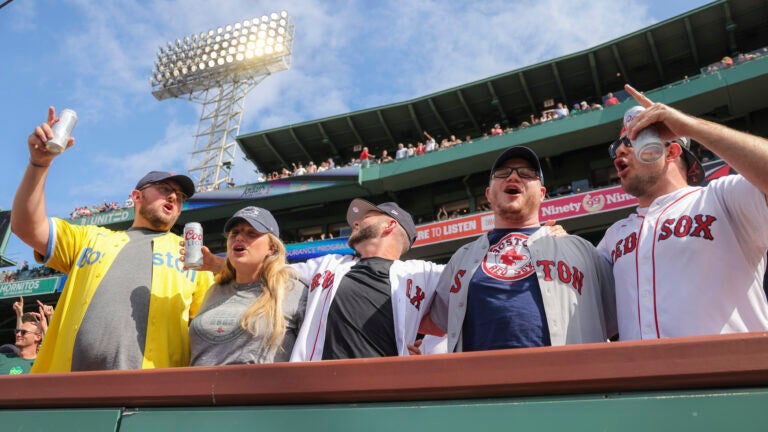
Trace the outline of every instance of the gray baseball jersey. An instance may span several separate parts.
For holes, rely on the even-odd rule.
[[[534,266],[538,279],[552,345],[562,345],[605,341],[617,332],[615,299],[611,269],[591,244],[577,236],[551,237],[548,227],[543,227],[527,238],[527,247],[530,255],[516,263],[517,266]],[[493,251],[489,251],[488,235],[484,235],[473,242],[462,247],[454,254],[444,270],[429,314],[433,322],[447,332],[447,348],[449,352],[462,350],[461,333],[466,311],[467,297],[472,277],[484,261],[499,263]]]

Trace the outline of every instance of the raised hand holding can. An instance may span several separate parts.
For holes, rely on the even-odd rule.
[[[52,130],[54,137],[46,142],[46,149],[51,153],[57,154],[61,153],[65,150],[70,137],[78,119],[77,113],[71,109],[65,109],[61,111],[59,121],[53,125]]]
[[[649,126],[637,133],[636,138],[631,141],[636,158],[642,162],[647,163],[651,163],[660,159],[664,154],[664,144],[661,139],[659,134],[655,127]],[[637,115],[646,109],[641,106],[634,106],[625,112],[623,121],[625,129],[629,127]]]

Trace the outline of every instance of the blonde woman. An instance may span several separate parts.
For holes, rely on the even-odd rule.
[[[299,282],[293,269],[286,264],[286,249],[279,238],[279,227],[269,211],[256,207],[247,207],[237,212],[226,222],[224,230],[227,235],[227,253],[226,268],[217,274],[214,285],[209,290],[200,311],[190,325],[191,366],[281,362],[289,360],[291,352],[304,316],[306,300],[306,287]]]

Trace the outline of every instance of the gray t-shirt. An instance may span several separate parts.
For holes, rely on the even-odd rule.
[[[240,321],[246,310],[262,294],[262,282],[240,285],[233,281],[223,285],[214,284],[210,289],[199,312],[190,325],[191,366],[200,366],[284,362],[289,360],[295,341],[304,318],[307,298],[307,287],[297,281],[290,281],[283,300],[283,313],[286,320],[286,333],[281,345],[274,349],[269,349],[267,342],[270,335],[264,331],[271,328],[267,319],[260,317],[259,334],[254,335],[241,327]]]
[[[152,263],[153,240],[167,233],[132,228],[126,231],[129,240],[121,250],[96,290],[87,309],[76,337],[72,357],[72,371],[134,369],[141,369],[146,338],[149,307],[151,295]]]

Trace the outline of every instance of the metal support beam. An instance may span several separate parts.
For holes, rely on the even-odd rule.
[[[694,65],[698,68],[704,67],[700,62],[698,51],[695,40],[690,19],[687,17],[683,19],[685,27],[691,53],[694,60]]]
[[[408,105],[408,109],[411,116],[411,118],[416,127],[417,131],[419,131],[419,133],[424,130],[424,129],[421,124],[416,115],[413,106],[413,104],[409,103]],[[421,135],[417,135],[417,140],[421,139]]]
[[[518,72],[518,76],[523,90],[529,103],[530,108],[532,113],[537,113],[537,108],[531,95],[526,81],[523,72]]]
[[[738,46],[736,40],[736,30],[737,26],[734,21],[733,21],[729,3],[724,1],[723,8],[726,20],[726,25],[725,29],[727,33],[727,36],[729,44],[729,49],[732,56],[735,56],[738,52]]]
[[[645,33],[645,34],[657,71],[661,84],[667,82],[662,63],[660,59],[652,33],[649,31]]]
[[[593,82],[593,86],[595,91],[595,95],[598,101],[602,101],[602,91],[599,78],[599,75],[596,64],[596,60],[593,52],[588,53],[588,59],[590,67]]]
[[[556,62],[553,62],[551,65],[554,76],[555,81],[557,85],[560,95],[561,100],[565,105],[568,99],[564,89],[564,86],[562,82]]]
[[[352,116],[347,116],[346,119],[349,126],[352,132],[359,144],[365,146],[365,144],[359,134],[352,120]]]
[[[471,120],[476,130],[482,133],[482,131],[475,117],[469,108],[463,96],[462,90],[460,89],[456,91],[456,92],[461,104],[465,110],[469,119]]]
[[[382,110],[377,110],[377,115],[380,122],[392,144],[396,147],[397,143],[394,137],[384,118],[383,117]]]
[[[508,117],[506,113],[503,109],[501,102],[497,95],[494,87],[491,81],[488,81],[486,84],[492,97],[491,105],[495,105],[499,113],[501,118],[504,123],[508,124]]]
[[[312,157],[310,154],[303,145],[301,141],[296,134],[294,128],[290,127],[289,131],[292,137],[300,149],[305,155],[307,157],[307,161],[312,161]]]
[[[266,145],[275,155],[286,168],[290,166],[289,165],[283,158],[268,138],[266,134],[262,135],[262,136]],[[255,163],[258,161],[252,161]]]
[[[612,44],[611,48],[613,55],[615,61],[623,79],[627,83],[631,82],[631,79],[627,72],[625,68],[620,54],[615,44]]]
[[[451,132],[442,118],[442,117],[437,110],[433,102],[432,98],[428,98],[427,100],[430,107],[433,112],[437,118],[442,127],[444,132],[448,135],[452,134],[451,133]],[[436,135],[433,132],[432,136]]]
[[[317,124],[322,136],[323,136],[323,143],[328,144],[331,150],[332,156],[336,157],[340,156],[338,149],[332,141],[328,136],[321,122],[318,122]]]

